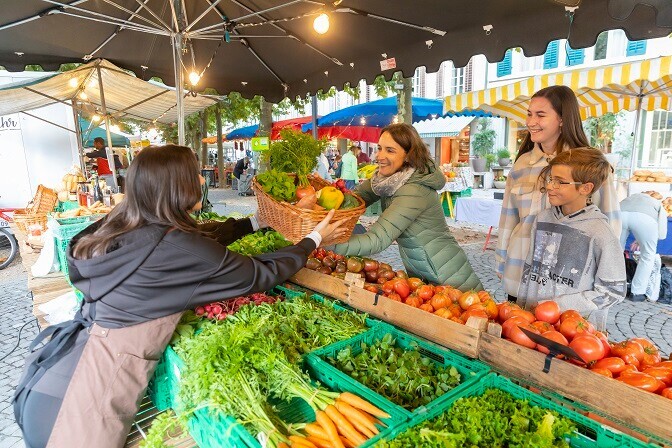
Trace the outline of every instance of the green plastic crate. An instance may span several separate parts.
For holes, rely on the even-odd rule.
[[[79,208],[80,204],[76,201],[59,201],[55,208],[56,211],[61,212],[62,212]]]
[[[458,396],[475,383],[482,377],[490,372],[490,367],[480,361],[468,359],[452,351],[400,330],[388,324],[382,323],[366,332],[345,341],[338,342],[313,352],[309,355],[308,363],[314,363],[324,369],[334,370],[334,375],[347,382],[355,383],[365,390],[366,394],[364,398],[370,399],[374,396],[406,415],[409,420],[415,416],[427,413],[432,404],[447,397]],[[387,334],[391,334],[395,341],[396,346],[405,350],[411,350],[413,345],[417,343],[417,349],[419,353],[439,366],[454,366],[461,375],[461,383],[457,386],[427,405],[410,411],[382,396],[330,364],[326,359],[336,357],[337,353],[350,346],[354,356],[362,352],[361,343],[369,345],[380,340]]]
[[[162,356],[158,363],[153,376],[149,383],[148,390],[148,395],[158,410],[163,411],[170,408],[174,408],[176,404],[175,400],[178,390],[180,375],[180,370],[184,368],[184,364],[172,347],[168,346]]]
[[[449,410],[456,401],[461,398],[482,395],[487,389],[494,388],[507,392],[517,399],[524,399],[533,405],[552,410],[570,419],[576,424],[578,431],[577,437],[571,439],[570,446],[580,448],[661,448],[657,445],[648,444],[622,433],[616,431],[582,415],[568,408],[564,407],[514,383],[507,378],[491,373],[457,395],[450,397],[442,397],[430,408],[426,414],[417,416],[403,426],[394,430],[386,440],[391,440],[410,428],[432,419]]]

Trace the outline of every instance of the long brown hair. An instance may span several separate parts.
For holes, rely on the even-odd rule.
[[[585,147],[589,146],[588,140],[582,126],[579,108],[578,101],[573,91],[567,86],[560,85],[543,88],[535,93],[531,98],[546,98],[550,103],[555,112],[559,115],[562,120],[561,132],[556,144],[555,153],[559,155],[567,144],[570,148]],[[526,153],[531,151],[534,147],[534,143],[531,139],[529,131],[523,141],[519,149],[516,160]]]
[[[421,173],[426,173],[430,171],[432,164],[432,160],[430,156],[428,148],[419,135],[416,129],[412,125],[401,123],[388,125],[381,130],[380,135],[386,132],[391,136],[394,141],[402,147],[406,154],[407,165],[412,167]]]
[[[118,236],[138,228],[151,224],[158,224],[189,232],[197,231],[197,224],[188,211],[200,200],[202,192],[199,177],[199,167],[195,156],[188,147],[173,145],[165,146],[151,146],[144,149],[134,159],[127,172],[126,181],[126,192],[124,200],[112,210],[101,226],[94,232],[79,239],[73,249],[73,257],[80,259],[87,259],[105,254]]]

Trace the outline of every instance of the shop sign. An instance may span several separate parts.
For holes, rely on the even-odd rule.
[[[0,116],[0,131],[20,130],[20,122],[17,114],[13,114],[15,115]]]
[[[270,141],[269,137],[255,137],[251,139],[251,147],[253,151],[265,151],[269,149],[270,145]]]

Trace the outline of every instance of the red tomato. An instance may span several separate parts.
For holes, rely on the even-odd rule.
[[[434,309],[431,304],[427,303],[425,303],[421,305],[420,304],[419,308],[424,311],[426,311],[430,313],[434,313]]]
[[[491,299],[490,299],[483,302],[482,303],[485,309],[485,311],[489,318],[495,320],[498,316],[498,310],[497,305],[495,301]]]
[[[459,317],[454,316],[449,319],[454,322],[459,324],[463,325],[466,323]]]
[[[561,323],[559,331],[570,341],[578,335],[583,333],[587,334],[589,333],[588,328],[589,330],[588,322],[582,318],[569,317],[564,320],[564,322],[561,318]]]
[[[567,346],[568,344],[567,340],[561,333],[551,329],[540,334],[544,337],[551,340],[563,345]],[[536,347],[538,351],[547,354],[550,352],[549,349],[541,345],[537,345]]]
[[[447,287],[444,291],[449,299],[454,302],[457,302],[462,294],[463,293],[459,290],[455,288],[449,287]]]
[[[604,349],[600,340],[593,335],[587,334],[580,334],[572,339],[569,345],[581,358],[584,362],[589,363],[604,358]]]
[[[509,336],[511,340],[515,343],[532,349],[536,348],[537,344],[533,341],[523,332],[519,326],[513,326],[509,332]],[[525,329],[537,334],[540,334],[536,329],[530,325],[526,325],[528,326],[523,326]],[[508,319],[510,320],[514,318]]]
[[[394,289],[395,282],[392,280],[388,280],[384,283],[382,284],[382,288],[381,288],[385,294],[390,294],[388,293],[394,292],[395,287]]]
[[[440,294],[436,294],[432,297],[430,302],[432,306],[436,309],[444,308],[448,306],[450,303],[449,299],[442,293],[438,293]]]
[[[669,388],[665,388],[659,393],[664,397],[670,399],[672,399],[672,387],[667,387]]]
[[[394,301],[401,302],[403,302],[401,298],[398,293],[392,292],[386,295],[388,298]]]
[[[644,349],[648,348],[652,348],[656,350],[657,352],[657,349],[653,342],[649,340],[650,339],[635,337],[637,338],[631,338],[630,341],[633,341],[639,343]]]
[[[378,285],[370,283],[366,283],[364,287],[365,290],[375,293],[378,293],[379,291]]]
[[[592,368],[598,368],[607,369],[613,373],[620,373],[626,369],[626,364],[621,358],[615,357],[606,357],[595,362],[592,366]]]
[[[520,309],[516,309],[518,310],[514,310],[509,313],[509,318],[515,317],[517,316],[522,317],[530,324],[531,324],[536,320],[533,313],[529,311]]]
[[[543,334],[545,332],[549,331],[554,330],[554,328],[550,323],[538,320],[530,324],[533,326]]]
[[[434,311],[434,314],[443,318],[450,319],[455,316],[446,308],[441,308]]]
[[[565,320],[569,318],[573,318],[582,319],[583,317],[581,314],[574,310],[568,310],[561,313],[559,321],[562,323]]]
[[[546,301],[538,304],[537,305],[534,310],[534,314],[537,320],[549,323],[554,325],[560,318],[560,309],[557,303],[553,301]]]
[[[601,341],[603,346],[605,350],[605,357],[610,356],[611,352],[611,345],[608,340],[607,336],[602,332],[597,331],[599,332],[595,332],[595,336]]]
[[[481,302],[485,302],[487,300],[491,300],[491,296],[490,295],[487,291],[483,290],[477,292],[477,294]]]
[[[462,309],[457,303],[450,303],[447,307],[451,312],[453,315],[454,316],[459,316],[461,315],[463,310]]]
[[[410,287],[407,281],[401,278],[396,278],[398,279],[393,280],[393,288],[396,293],[399,294],[402,299],[404,299],[408,297],[410,293]]]
[[[624,369],[620,372],[620,376],[622,376],[627,375],[634,372],[638,372],[638,368],[634,365],[625,363],[627,364],[626,365]]]
[[[672,386],[672,369],[664,367],[649,367],[643,369],[643,373],[648,374],[661,381],[667,386]]]
[[[422,285],[417,289],[417,293],[420,298],[424,301],[429,300],[433,297],[434,293],[434,290],[433,286],[429,285]]]
[[[416,308],[419,308],[423,303],[422,299],[421,299],[417,296],[409,296],[404,301],[402,297],[402,299],[406,304],[412,306]]]
[[[458,302],[460,306],[463,310],[467,310],[470,306],[480,302],[480,299],[477,293],[473,291],[468,291],[459,296]]]
[[[641,344],[635,341],[629,340],[613,344],[611,349],[613,354],[622,358],[627,355],[631,355],[635,357],[639,362],[643,359],[645,354],[644,349]]]
[[[472,309],[470,308],[462,314],[461,319],[465,321],[465,323],[468,321],[469,317],[478,317],[483,318],[487,320],[488,319],[488,315],[487,314],[484,310],[480,309]]]
[[[411,291],[415,291],[421,286],[425,284],[418,278],[409,278],[408,281]]]
[[[621,374],[617,379],[617,380],[646,391],[655,393],[661,391],[665,388],[665,384],[661,381],[645,373],[639,372],[633,372],[626,375]]]
[[[594,368],[594,367],[590,369],[592,372],[611,378],[613,378],[613,375],[611,371],[605,368]]]
[[[666,361],[662,361],[656,364],[655,366],[658,367],[663,367],[672,368],[672,360],[668,360]]]
[[[520,317],[512,317],[504,322],[502,325],[502,337],[510,338],[510,332],[511,328],[519,326],[525,327],[530,324],[524,318]]]
[[[516,304],[509,302],[503,302],[499,307],[499,319],[500,323],[504,322],[510,317],[510,313],[514,310],[516,309],[520,309],[520,307]]]

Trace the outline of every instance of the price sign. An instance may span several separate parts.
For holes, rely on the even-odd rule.
[[[253,151],[265,151],[269,149],[270,145],[270,139],[267,137],[255,137],[251,139],[251,147]]]

